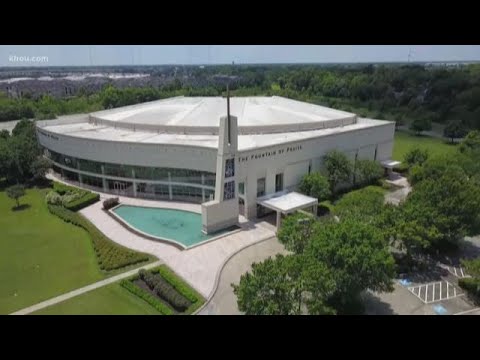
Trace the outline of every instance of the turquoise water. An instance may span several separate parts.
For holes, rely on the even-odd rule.
[[[134,228],[147,234],[167,240],[173,240],[180,243],[186,247],[194,245],[219,235],[228,231],[228,230],[220,232],[214,234],[206,235],[201,232],[202,226],[201,214],[186,211],[170,209],[143,207],[125,205],[121,205],[112,211]]]

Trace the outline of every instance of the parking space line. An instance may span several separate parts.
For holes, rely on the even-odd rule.
[[[442,281],[424,284],[417,286],[409,287],[408,290],[414,295],[420,299],[423,303],[427,304],[437,302],[454,298],[464,295],[463,293],[457,291],[456,286],[444,280]],[[446,288],[445,290],[446,292],[445,297],[442,291],[443,287],[442,283],[445,283]],[[435,290],[438,283],[439,285],[439,291]],[[429,296],[430,286],[432,287],[431,293]],[[450,290],[451,287],[454,290]]]

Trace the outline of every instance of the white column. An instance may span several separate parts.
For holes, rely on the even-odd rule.
[[[107,182],[104,176],[105,175],[105,171],[103,163],[101,166],[102,178],[103,192],[107,193]]]
[[[280,229],[281,221],[281,212],[279,211],[277,211],[276,220],[276,225],[278,231]]]
[[[136,197],[137,197],[137,193],[136,182],[137,181],[133,180],[133,196]],[[135,179],[135,171],[133,167],[132,170],[132,179]]]
[[[78,176],[80,185],[83,185],[83,178],[81,173],[78,173]],[[80,165],[78,161],[77,162],[77,170],[80,170]]]

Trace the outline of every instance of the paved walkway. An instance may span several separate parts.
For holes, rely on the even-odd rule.
[[[126,278],[131,276],[137,273],[139,269],[148,269],[153,268],[162,264],[161,260],[156,262],[151,263],[120,274],[106,279],[81,288],[72,291],[67,293],[31,306],[20,310],[13,313],[10,315],[24,315],[32,313],[39,310],[64,301],[77,296],[96,289],[110,284]]]
[[[213,290],[217,274],[225,260],[242,248],[266,239],[275,235],[275,227],[265,221],[251,222],[241,218],[240,226],[241,230],[208,243],[186,250],[181,250],[171,245],[142,237],[126,229],[102,209],[102,201],[81,210],[81,213],[109,238],[118,243],[131,249],[152,254],[161,260],[206,298],[210,295]],[[122,197],[120,203],[127,204],[182,209],[200,212],[200,205],[162,201],[154,201]]]
[[[239,315],[243,314],[238,309],[236,296],[233,292],[232,283],[238,284],[240,280],[241,275],[251,270],[252,263],[256,262],[260,262],[271,256],[281,253],[285,254],[287,253],[282,244],[278,241],[276,237],[273,237],[244,249],[229,259],[223,268],[220,277],[217,288],[213,296],[206,306],[197,315]]]

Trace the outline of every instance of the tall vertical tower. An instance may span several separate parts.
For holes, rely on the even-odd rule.
[[[238,145],[238,124],[237,117],[230,115],[230,101],[228,87],[227,88],[227,116],[221,117],[219,127],[219,144],[217,156],[216,177],[215,200],[222,201],[237,199],[236,188],[236,183],[237,176],[236,165],[236,157]]]
[[[239,209],[237,193],[237,172],[238,124],[237,117],[230,115],[230,102],[228,86],[227,87],[227,115],[220,118],[219,131],[219,142],[217,156],[216,173],[215,196],[214,200],[202,204],[202,231],[207,234],[221,230],[232,226],[238,223]]]

